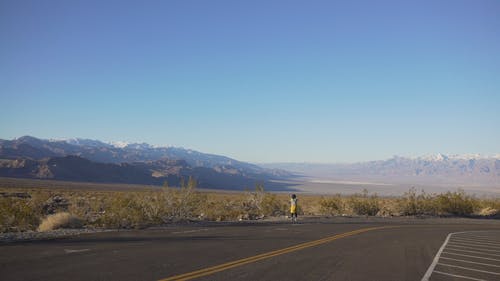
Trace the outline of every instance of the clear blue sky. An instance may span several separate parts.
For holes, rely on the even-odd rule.
[[[500,1],[467,0],[433,1],[183,1],[46,1],[0,0],[0,138],[7,139],[28,135],[44,138],[82,137],[107,141],[118,140],[180,146],[254,162],[348,162],[435,153],[500,153]]]

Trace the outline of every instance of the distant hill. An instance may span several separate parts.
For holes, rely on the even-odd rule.
[[[475,184],[500,186],[500,156],[462,155],[448,155],[438,154],[436,155],[415,158],[401,157],[396,156],[390,159],[349,164],[325,164],[303,163],[287,163],[261,164],[262,167],[277,169],[282,169],[308,177],[314,178],[348,180],[369,180],[381,182],[428,183],[442,183]]]
[[[44,140],[29,136],[24,136],[13,140],[0,140],[0,157],[10,159],[21,157],[36,159],[41,159],[49,157],[61,157],[69,155],[76,155],[96,162],[113,163],[152,161],[164,159],[181,159],[186,161],[190,165],[200,167],[207,167],[212,168],[216,166],[227,165],[239,169],[256,172],[261,172],[265,170],[259,166],[239,161],[223,156],[203,153],[188,149],[173,147],[158,147],[143,143],[105,143],[98,140],[80,139],[56,140]]]
[[[199,187],[225,189],[234,189],[253,188],[256,182],[263,182],[269,189],[280,189],[285,187],[271,180],[280,179],[291,175],[284,171],[262,168],[256,165],[239,161],[223,156],[208,154],[186,149],[173,147],[156,147],[146,144],[105,143],[97,140],[80,139],[60,140],[44,140],[29,136],[26,136],[12,140],[0,140],[0,176],[13,177],[79,181],[151,184],[159,185],[166,181],[171,185],[178,185],[182,178],[194,177],[198,181]]]

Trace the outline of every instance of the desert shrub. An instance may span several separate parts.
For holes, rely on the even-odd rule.
[[[380,211],[380,207],[379,200],[377,194],[369,195],[367,190],[365,189],[362,194],[355,194],[351,196],[347,201],[348,208],[351,210],[352,214],[357,215],[361,215],[374,216]]]
[[[480,201],[480,207],[485,208],[489,208],[493,209],[500,210],[500,198],[484,198],[484,199]]]
[[[500,198],[482,198],[484,199],[480,200],[479,205],[477,212],[478,215],[483,216],[493,217],[500,218]]]
[[[255,191],[253,192],[246,192],[245,199],[242,203],[242,216],[246,219],[252,219],[261,218],[265,216],[275,216],[284,215],[287,209],[287,205],[280,201],[276,195],[269,193],[265,192],[263,184],[256,184]]]
[[[319,203],[320,205],[320,210],[321,214],[328,215],[332,215],[330,216],[342,214],[344,211],[344,203],[342,198],[339,193],[338,195],[330,197],[322,197]]]
[[[435,200],[437,208],[439,214],[449,214],[462,216],[465,215],[469,215],[473,214],[475,210],[479,207],[479,203],[477,199],[469,195],[465,194],[465,191],[460,190],[456,192],[448,192],[444,194],[439,194]]]
[[[131,193],[127,194],[122,193],[118,193],[113,196],[104,202],[103,210],[102,214],[97,221],[98,225],[111,228],[139,228],[146,225],[146,221],[137,199],[136,197],[138,194]]]
[[[166,214],[166,202],[165,197],[160,194],[156,192],[151,192],[138,197],[137,202],[138,206],[142,213],[143,219],[149,224],[157,224],[162,223],[164,218]]]
[[[81,220],[77,217],[67,212],[61,212],[63,213],[58,213],[50,215],[43,219],[37,230],[43,232],[49,231],[61,228],[80,228],[83,224]]]
[[[259,217],[263,216],[262,207],[262,203],[265,196],[265,193],[263,185],[257,184],[254,192],[245,192],[245,199],[242,203],[242,216],[246,219],[255,219]]]
[[[493,216],[497,216],[499,213],[499,211],[500,210],[489,207],[485,207],[480,209],[477,214],[481,216],[486,216],[490,217]]]
[[[21,231],[34,230],[39,223],[41,217],[38,212],[33,206],[31,199],[17,198],[4,198],[0,197],[0,232]]]
[[[262,214],[265,216],[280,216],[285,214],[288,206],[278,199],[278,197],[274,194],[269,193],[265,193],[264,197],[262,198],[261,207]]]
[[[203,211],[199,217],[206,220],[215,221],[224,221],[241,219],[243,218],[242,213],[242,200],[225,198],[216,200],[212,199],[209,199]]]
[[[123,191],[45,190],[41,189],[25,191],[30,196],[4,196],[8,193],[14,195],[11,188],[0,197],[0,232],[36,230],[42,221],[53,212],[59,213],[66,212],[78,217],[85,226],[115,228],[139,228],[182,220],[198,219],[220,221],[241,219],[245,220],[289,214],[289,197],[285,194],[275,194],[266,192],[262,184],[257,184],[254,192],[236,193],[217,193],[196,191],[196,180],[182,181],[180,188],[165,187],[157,190]],[[366,190],[361,194],[345,197],[339,195],[322,197],[310,195],[300,195],[298,206],[298,215],[330,215],[347,214],[377,216],[384,215],[454,215],[465,216],[470,214],[499,218],[500,198],[485,197],[481,199],[466,194],[462,191],[434,194],[419,193],[413,187],[400,198],[379,198],[376,194],[370,195]]]
[[[203,194],[196,191],[196,182],[191,176],[186,184],[182,179],[180,188],[176,189],[167,187],[163,187],[163,201],[165,205],[165,214],[164,219],[169,220],[185,220],[199,217],[205,208],[207,200],[206,194]]]
[[[397,211],[402,215],[408,216],[421,215],[433,215],[437,213],[437,208],[434,197],[431,195],[426,193],[422,190],[418,195],[416,190],[413,186],[409,191],[405,192],[405,193],[401,198],[397,200]]]

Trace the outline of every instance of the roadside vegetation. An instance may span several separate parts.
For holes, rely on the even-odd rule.
[[[141,228],[178,222],[199,221],[221,221],[254,220],[268,218],[283,218],[288,215],[289,203],[289,195],[285,194],[265,192],[263,184],[257,184],[254,190],[245,192],[200,192],[196,187],[196,180],[190,179],[182,182],[180,188],[172,188],[166,184],[157,190],[131,191],[103,191],[68,189],[53,190],[36,188],[28,189],[0,189],[0,232],[39,231],[48,231],[59,228]],[[429,194],[412,188],[401,197],[381,197],[365,190],[360,194],[327,196],[311,195],[299,195],[299,215],[320,216],[444,216],[487,217],[500,218],[500,198],[480,198],[467,194],[460,190],[441,194]]]

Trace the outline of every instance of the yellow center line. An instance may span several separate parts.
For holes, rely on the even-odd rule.
[[[339,234],[321,239],[312,241],[265,253],[245,258],[239,260],[233,261],[210,267],[174,276],[159,280],[160,281],[170,281],[175,280],[179,281],[184,280],[189,280],[229,269],[251,263],[261,260],[288,253],[319,245],[330,242],[335,240],[369,231],[378,229],[391,228],[393,227],[383,226],[385,227],[377,227],[365,228],[356,230],[349,232]]]

